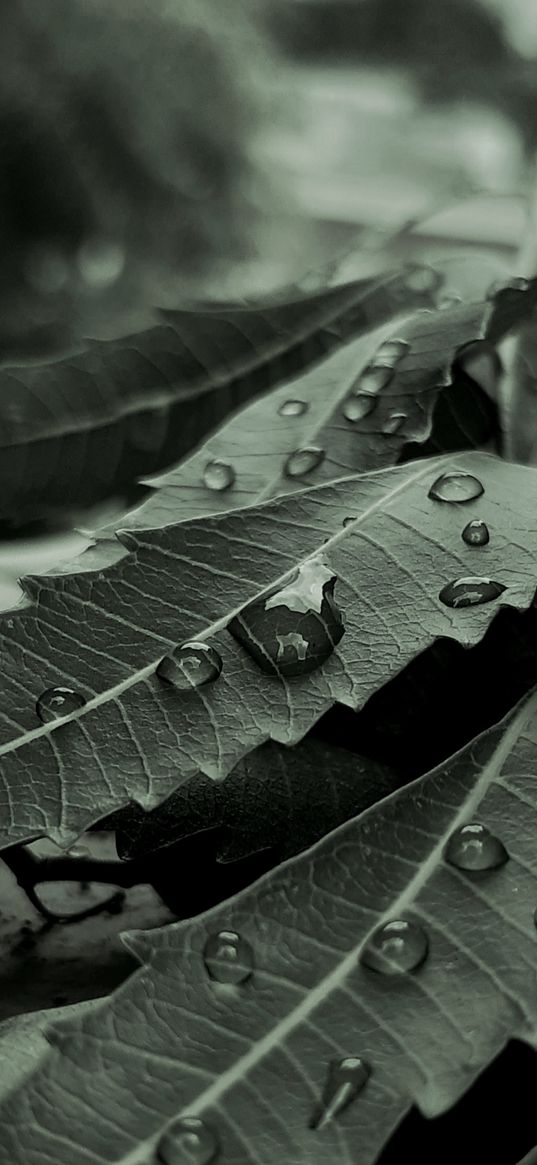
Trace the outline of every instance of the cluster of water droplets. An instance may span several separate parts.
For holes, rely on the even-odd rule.
[[[381,344],[372,360],[360,374],[343,404],[342,411],[344,418],[351,423],[357,423],[371,414],[376,407],[379,395],[391,382],[399,366],[409,352],[409,343],[402,339],[390,339]],[[403,425],[407,416],[401,412],[394,412],[387,417],[383,425],[383,431],[387,434],[395,434]]]
[[[481,575],[470,575],[449,581],[440,591],[439,598],[445,605],[456,609],[483,604],[497,599],[507,589],[504,584]],[[469,472],[454,471],[440,476],[433,482],[428,493],[429,498],[440,503],[463,505],[476,500],[484,494],[484,487],[481,481]],[[480,548],[489,544],[490,532],[486,522],[480,518],[474,518],[464,526],[461,536],[466,546]]]

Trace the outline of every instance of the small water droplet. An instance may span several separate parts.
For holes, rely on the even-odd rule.
[[[211,490],[216,491],[223,491],[231,487],[234,483],[236,479],[235,471],[229,463],[219,460],[211,460],[205,467],[203,474],[203,480],[206,487]]]
[[[345,528],[349,526],[353,523],[355,522],[356,518],[351,516],[348,516],[344,518],[343,523],[343,527]]]
[[[344,634],[342,617],[334,598],[335,576],[321,559],[307,561],[301,565],[287,585],[271,592],[247,605],[228,625],[228,629],[265,673],[287,677],[302,676],[321,666],[329,657]]]
[[[515,291],[524,292],[528,291],[530,284],[527,279],[520,277],[516,277],[506,280],[500,280],[493,282],[487,291],[486,299],[493,300],[500,294],[506,292]]]
[[[301,400],[290,399],[282,403],[278,409],[278,413],[283,416],[299,416],[304,414],[308,409],[308,404]]]
[[[361,420],[370,414],[376,406],[376,401],[374,396],[370,394],[358,394],[356,395],[350,395],[343,404],[342,411],[345,418],[349,421],[355,423]]]
[[[505,586],[493,580],[477,576],[468,576],[451,582],[442,588],[439,594],[440,599],[446,606],[457,609],[486,603],[495,600],[506,590]]]
[[[467,545],[472,546],[483,546],[489,543],[490,537],[489,530],[485,522],[480,519],[473,519],[465,526],[462,532],[462,538]]]
[[[363,394],[373,395],[380,392],[389,385],[394,375],[394,368],[388,365],[375,364],[371,364],[364,369],[353,387],[353,391],[356,396]]]
[[[222,931],[210,936],[205,945],[203,957],[208,974],[214,980],[220,983],[236,985],[243,983],[249,979],[253,973],[254,963],[252,947],[247,941],[234,931]]]
[[[202,641],[191,641],[180,646],[170,655],[163,658],[157,667],[157,675],[180,690],[187,690],[200,687],[212,683],[218,679],[222,670],[222,660],[218,652],[210,645]]]
[[[440,476],[435,480],[430,489],[428,495],[431,499],[444,502],[465,503],[480,497],[484,492],[484,488],[481,482],[474,476],[468,473],[460,472],[451,472]]]
[[[36,708],[37,714],[44,724],[66,716],[82,708],[86,702],[85,698],[79,693],[66,687],[56,687],[45,690],[37,701]]]
[[[212,1165],[219,1153],[219,1146],[213,1130],[200,1118],[186,1116],[177,1119],[166,1131],[160,1141],[157,1148],[157,1161],[162,1165]]]
[[[345,1110],[364,1088],[371,1074],[371,1067],[359,1057],[346,1057],[340,1060],[333,1061],[330,1065],[321,1101],[316,1110],[310,1123],[310,1128],[318,1130],[322,1129]]]
[[[385,419],[382,425],[382,431],[387,435],[393,435],[399,432],[407,419],[406,414],[394,412]]]
[[[382,343],[376,351],[373,362],[373,366],[384,366],[393,367],[401,361],[406,356],[410,349],[410,344],[406,341],[402,339],[391,339]]]
[[[314,446],[310,446],[297,450],[290,454],[284,466],[284,471],[287,476],[292,478],[305,476],[310,473],[320,465],[324,459],[325,453],[321,448]]]
[[[412,921],[402,920],[393,920],[378,928],[366,943],[361,955],[361,963],[369,969],[384,974],[395,975],[416,970],[426,959],[429,948],[428,938],[422,927]]]
[[[437,290],[443,282],[443,276],[431,267],[423,265],[409,266],[405,274],[405,284],[408,289],[418,292],[433,292]]]
[[[470,871],[481,871],[495,869],[505,864],[509,856],[501,840],[494,835],[481,823],[468,823],[455,830],[449,839],[445,851],[445,858],[448,863],[460,869]]]

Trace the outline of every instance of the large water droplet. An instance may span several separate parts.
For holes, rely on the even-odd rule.
[[[325,454],[321,448],[314,446],[300,448],[289,455],[284,467],[284,471],[287,476],[292,478],[305,476],[317,468],[323,461]]]
[[[462,532],[462,538],[467,545],[472,546],[482,546],[488,544],[490,537],[489,530],[485,522],[479,519],[473,519],[467,524]]]
[[[372,364],[364,369],[353,388],[354,395],[366,394],[373,395],[381,391],[388,386],[394,375],[394,368],[388,365],[378,365]]]
[[[376,400],[374,396],[370,394],[358,394],[349,396],[344,403],[342,407],[342,411],[345,418],[349,421],[355,423],[361,420],[370,414],[376,406]]]
[[[465,503],[476,499],[484,493],[484,488],[481,482],[474,476],[468,473],[460,472],[451,472],[440,476],[435,480],[430,489],[428,495],[431,499],[444,502],[457,503]]]
[[[75,712],[84,706],[86,702],[85,698],[79,693],[66,687],[56,687],[45,690],[37,701],[36,710],[39,717],[44,723],[54,721]]]
[[[445,858],[448,863],[462,870],[471,871],[480,871],[496,869],[506,863],[509,855],[500,839],[494,835],[481,823],[468,823],[455,830],[450,837],[445,850]]]
[[[213,682],[220,676],[222,669],[222,660],[218,652],[210,645],[202,641],[191,641],[180,646],[170,655],[163,658],[157,667],[157,675],[180,690],[187,690],[200,687]]]
[[[299,416],[304,414],[309,407],[307,403],[301,400],[291,399],[283,402],[278,409],[278,413],[283,416]]]
[[[315,1112],[310,1123],[312,1129],[321,1130],[347,1108],[364,1088],[371,1074],[371,1067],[359,1057],[347,1057],[331,1063],[322,1096],[322,1100]]]
[[[410,349],[410,344],[406,341],[402,339],[391,339],[382,343],[374,354],[373,366],[386,366],[393,367],[401,361],[406,356]]]
[[[210,936],[205,945],[203,956],[207,972],[212,979],[220,983],[236,985],[247,981],[253,973],[254,963],[252,947],[247,941],[234,931],[222,931]]]
[[[406,414],[399,412],[392,413],[383,421],[382,428],[383,433],[387,435],[394,435],[402,429],[407,419]]]
[[[204,1121],[197,1117],[185,1116],[176,1120],[166,1131],[160,1141],[157,1148],[157,1161],[162,1165],[212,1165],[219,1153],[219,1147],[215,1134]]]
[[[412,921],[402,920],[393,920],[378,928],[369,939],[363,949],[360,962],[369,969],[383,974],[396,975],[416,970],[426,959],[429,948],[428,938],[422,927]]]
[[[229,631],[248,652],[265,673],[287,677],[303,676],[322,665],[331,654],[344,633],[342,617],[334,598],[336,577],[320,558],[303,563],[288,584],[249,604],[228,625]]]
[[[229,463],[219,460],[211,460],[205,467],[203,474],[203,480],[206,487],[211,490],[216,491],[223,491],[231,487],[234,483],[236,479],[235,471]]]
[[[495,600],[506,590],[505,586],[493,580],[477,576],[470,576],[452,581],[441,589],[439,596],[440,600],[447,606],[453,608],[460,608],[483,604]]]

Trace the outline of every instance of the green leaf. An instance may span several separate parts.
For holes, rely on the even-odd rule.
[[[415,267],[393,274],[361,280],[286,303],[262,307],[165,312],[163,325],[125,339],[91,344],[88,350],[47,365],[3,368],[0,372],[0,520],[23,521],[51,510],[90,504],[121,489],[136,477],[155,472],[190,450],[234,408],[318,361],[347,340],[414,306],[432,305],[440,279],[430,268],[422,268],[422,286],[414,289]]]
[[[501,605],[525,609],[534,597],[537,573],[537,533],[533,519],[537,498],[535,471],[474,452],[414,463],[322,486],[252,508],[160,529],[121,534],[130,552],[106,569],[23,579],[30,604],[0,616],[0,769],[2,777],[2,843],[8,844],[45,834],[64,845],[104,815],[134,799],[149,810],[200,770],[214,779],[225,777],[240,759],[268,739],[295,744],[335,700],[355,709],[438,637],[451,636],[466,646],[478,642]],[[181,691],[155,674],[161,659],[191,639],[200,639],[223,658],[222,676],[202,687]],[[256,598],[265,627],[282,636],[281,655],[302,675],[266,674],[226,627],[235,616],[244,630],[244,606]],[[507,589],[482,604],[454,610],[438,596],[449,583],[480,572]],[[484,495],[463,505],[433,500],[427,493],[439,474],[456,471],[473,475],[484,485]],[[77,710],[41,725],[35,701],[57,686],[74,690]],[[462,528],[472,518],[483,518],[492,532],[488,547],[468,546],[461,537]],[[301,660],[305,644],[307,668],[318,665],[306,675]],[[327,603],[333,627],[324,631]]]
[[[85,1002],[72,1005],[36,1011],[5,1020],[0,1023],[0,1099],[4,1099],[9,1092],[21,1085],[51,1049],[45,1034],[51,1023],[85,1013],[92,1004]]]
[[[370,1165],[412,1102],[431,1117],[451,1106],[511,1036],[535,1041],[535,833],[537,825],[534,772],[537,743],[537,698],[535,694],[520,710],[437,769],[384,800],[232,900],[191,921],[125,937],[128,947],[145,965],[111,999],[78,1019],[56,1025],[47,1032],[54,1049],[25,1086],[12,1093],[3,1109],[4,1165],[33,1165],[52,1157],[58,1165],[71,1165],[74,1149],[97,1165],[112,1160],[130,1165],[149,1160],[173,1121],[187,1116],[201,1119],[215,1146],[215,1159],[265,1165],[275,1160],[306,1165]],[[358,1096],[342,1095],[339,1112],[319,1122],[319,1110],[331,1065],[345,1057],[359,1057],[370,1069]],[[413,926],[406,970],[387,974],[367,953],[379,927],[400,919]],[[476,873],[452,849],[457,830],[473,821],[485,824],[495,858]],[[240,936],[241,983],[229,986],[229,964],[206,951],[208,939],[223,932]]]

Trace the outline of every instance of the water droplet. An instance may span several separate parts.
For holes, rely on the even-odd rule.
[[[505,864],[508,859],[508,854],[501,840],[494,835],[483,825],[479,823],[468,823],[455,830],[450,837],[445,850],[445,858],[448,863],[460,869],[470,871],[479,871],[495,869]]]
[[[203,480],[206,487],[211,490],[216,491],[223,491],[231,487],[234,483],[236,479],[235,471],[231,465],[221,460],[211,460],[205,467],[203,474]]]
[[[439,476],[430,488],[428,495],[431,499],[444,502],[465,503],[476,499],[484,493],[484,488],[481,482],[474,476],[468,473],[460,472],[452,472]]]
[[[263,671],[269,674],[286,677],[302,676],[321,666],[333,652],[344,633],[342,617],[334,598],[336,577],[320,558],[302,564],[287,585],[271,592],[249,604],[228,625],[229,631],[251,656]]]
[[[463,608],[486,603],[495,600],[506,590],[505,586],[493,580],[477,576],[471,576],[452,581],[441,589],[439,595],[440,601],[450,608]]]
[[[321,1101],[316,1110],[310,1123],[310,1128],[321,1130],[347,1108],[364,1088],[371,1074],[371,1067],[359,1057],[348,1057],[331,1063]]]
[[[348,516],[344,518],[343,523],[343,527],[345,528],[349,526],[354,522],[355,522],[356,518],[351,516]]]
[[[234,931],[222,931],[210,936],[205,945],[203,956],[207,972],[212,979],[220,983],[236,985],[246,981],[252,976],[254,964],[252,946]]]
[[[86,702],[85,698],[79,693],[66,687],[56,687],[45,690],[37,701],[36,708],[37,714],[43,723],[54,721],[75,712],[84,706]]]
[[[208,644],[202,641],[191,641],[180,646],[171,654],[163,658],[157,667],[157,675],[180,690],[187,690],[200,687],[214,682],[220,676],[222,669],[222,659],[216,650]]]
[[[345,418],[349,421],[354,423],[360,421],[371,413],[377,404],[374,396],[370,394],[358,394],[349,396],[343,404],[342,411]]]
[[[308,409],[308,404],[301,400],[290,399],[282,403],[278,409],[278,413],[283,416],[296,416],[303,415]]]
[[[500,294],[504,292],[516,291],[523,292],[528,291],[530,284],[527,279],[519,277],[515,277],[511,279],[495,281],[488,289],[486,297],[489,300],[494,300]]]
[[[364,369],[353,387],[353,391],[356,396],[363,394],[373,395],[380,392],[389,385],[394,375],[394,368],[388,365],[380,365],[371,364]]]
[[[160,1141],[157,1148],[157,1161],[162,1165],[212,1165],[219,1153],[219,1147],[215,1134],[204,1121],[197,1117],[185,1116],[176,1120],[166,1131]]]
[[[361,955],[361,963],[369,969],[384,974],[395,975],[416,970],[426,959],[429,948],[428,938],[422,927],[412,921],[402,920],[393,920],[378,928],[366,943]]]
[[[489,530],[485,522],[479,519],[473,519],[467,524],[462,532],[462,538],[467,545],[472,546],[482,546],[488,544],[490,537]]]
[[[399,432],[407,419],[406,414],[402,413],[391,413],[384,421],[382,425],[382,431],[387,435],[393,435]]]
[[[319,466],[324,459],[325,453],[320,447],[310,446],[295,451],[288,457],[283,470],[288,477],[301,477],[307,475]]]
[[[386,366],[393,367],[403,359],[410,350],[410,346],[408,342],[402,339],[391,339],[382,343],[377,350],[374,357],[373,366]]]

